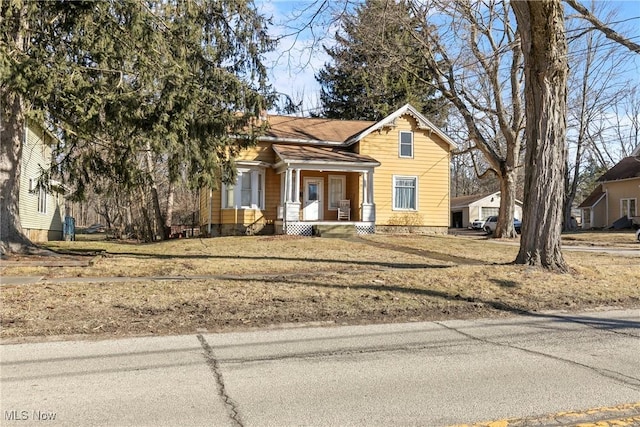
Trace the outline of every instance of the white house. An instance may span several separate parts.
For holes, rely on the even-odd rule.
[[[492,193],[479,195],[475,195],[456,197],[451,199],[451,228],[468,228],[475,219],[485,219],[489,216],[498,215],[500,204],[500,199],[501,191]],[[517,219],[522,219],[522,202],[516,199],[514,217]]]

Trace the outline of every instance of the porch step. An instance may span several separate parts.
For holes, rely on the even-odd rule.
[[[347,238],[356,236],[357,232],[354,224],[343,225],[333,224],[318,224],[313,226],[313,236],[332,238]]]

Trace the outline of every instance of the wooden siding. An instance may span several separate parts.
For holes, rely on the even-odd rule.
[[[280,204],[281,194],[280,196],[281,184],[281,176],[272,169],[267,167],[265,174],[265,209],[263,213],[266,220],[269,221],[274,221],[277,219],[278,207]]]
[[[417,128],[415,120],[406,114],[396,120],[396,127],[384,129],[369,135],[359,144],[360,154],[369,155],[382,164],[374,172],[374,200],[376,207],[376,224],[381,225],[448,227],[450,214],[449,203],[449,185],[450,163],[449,145],[434,134]],[[416,211],[393,210],[393,175],[400,176],[416,176],[418,180],[418,205]],[[399,158],[399,131],[413,131],[413,158]]]
[[[234,224],[237,216],[238,224],[246,225],[251,224],[260,218],[269,223],[274,221],[277,217],[278,207],[280,203],[280,177],[272,168],[265,168],[265,193],[264,197],[265,205],[265,210],[243,209],[222,209],[222,194],[220,189],[210,191],[212,204],[211,217],[209,211],[210,190],[206,188],[200,188],[200,225],[205,231],[211,219],[211,224],[215,226],[219,224]],[[241,211],[244,213],[239,214],[235,213]],[[253,155],[243,156],[244,157],[250,157]],[[251,213],[244,214],[245,211]]]
[[[301,211],[304,206],[304,178],[321,178],[323,181],[323,221],[337,221],[337,209],[329,210],[329,176],[345,176],[345,197],[351,201],[351,221],[359,220],[359,198],[357,197],[358,191],[358,180],[359,174],[340,171],[323,172],[315,171],[302,171],[300,185],[300,193]]]
[[[270,142],[260,141],[254,146],[241,151],[236,159],[238,161],[260,161],[265,162],[271,164],[275,163],[275,154],[271,147],[272,143]]]
[[[360,173],[347,173],[346,188],[347,198],[351,200],[351,220],[361,220],[361,211],[362,179]]]
[[[47,193],[46,202],[46,213],[38,212],[39,191],[35,188],[35,184],[40,176],[41,168],[45,170],[50,167],[51,159],[50,137],[36,126],[32,125],[27,129],[24,143],[21,164],[19,208],[22,228],[26,235],[33,241],[41,241],[62,239],[64,215],[64,196],[56,192]],[[32,180],[35,191],[30,191],[30,180]]]
[[[597,226],[597,223],[603,223],[607,225],[611,225],[622,216],[620,202],[621,199],[636,199],[636,210],[640,209],[639,202],[640,204],[640,178],[632,179],[618,181],[614,181],[603,183],[603,190],[607,192],[607,201],[604,200],[600,203],[605,203],[608,210],[608,218],[597,218],[594,225]]]

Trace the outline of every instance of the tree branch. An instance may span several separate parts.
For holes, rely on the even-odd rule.
[[[586,8],[580,4],[579,4],[577,0],[563,0],[571,7],[581,14],[583,18],[592,24],[595,28],[604,33],[606,37],[626,47],[633,52],[640,54],[640,45],[633,42],[607,26],[607,25],[603,23]]]

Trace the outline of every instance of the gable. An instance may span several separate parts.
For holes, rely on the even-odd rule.
[[[477,205],[482,206],[494,202],[494,198],[499,201],[501,196],[501,191],[496,191],[498,192],[486,193],[478,195],[473,195],[456,197],[451,199],[451,208],[461,208],[473,206]],[[522,201],[515,199],[515,206],[521,206],[523,205]]]
[[[498,191],[493,193],[486,193],[478,195],[469,195],[465,196],[455,197],[451,199],[451,208],[458,208],[467,207],[477,202],[480,202],[490,196],[500,195]]]
[[[594,206],[600,202],[605,195],[601,184],[600,183],[590,194],[577,208],[590,208]]]
[[[349,145],[354,144],[364,139],[373,132],[380,131],[387,129],[392,129],[398,127],[400,119],[411,120],[415,123],[414,131],[423,131],[435,140],[439,140],[445,144],[449,145],[449,149],[455,148],[456,144],[447,135],[409,104],[407,104],[390,115],[347,140],[346,143]]]

